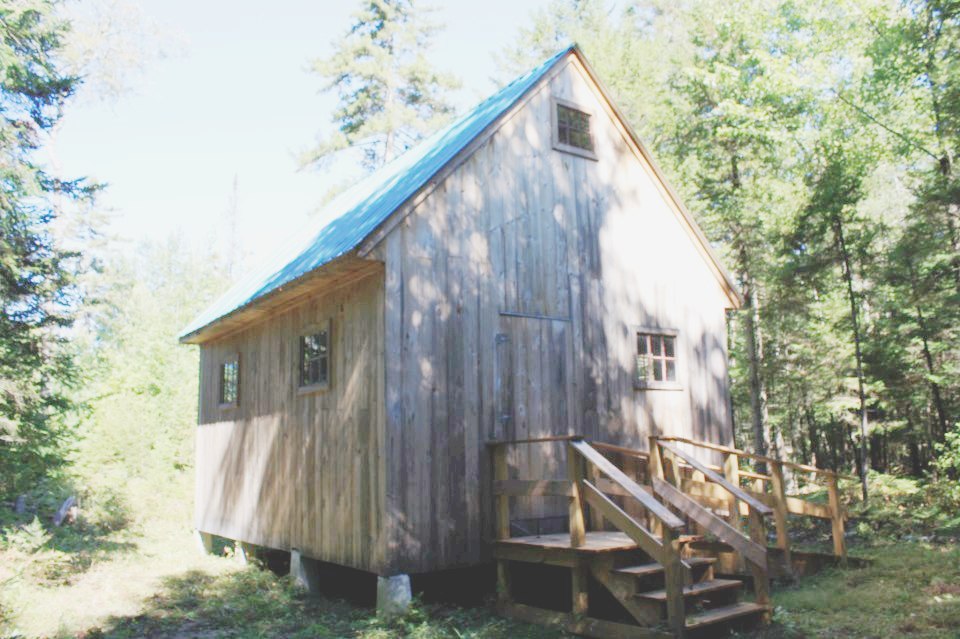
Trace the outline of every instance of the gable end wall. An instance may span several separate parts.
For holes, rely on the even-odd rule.
[[[664,198],[662,189],[626,142],[583,70],[571,56],[549,81],[384,238],[374,253],[385,261],[385,347],[387,458],[387,516],[391,571],[418,572],[475,563],[483,558],[490,531],[489,463],[485,441],[574,433],[627,446],[646,448],[646,436],[654,432],[732,443],[726,362],[725,308],[731,303],[716,276]],[[634,390],[636,326],[655,326],[678,330],[680,390]],[[552,149],[551,114],[554,96],[581,105],[592,111],[597,161]],[[562,475],[562,450],[555,444],[513,456],[514,474],[525,479]],[[515,514],[544,519],[565,507],[558,502],[518,503]]]

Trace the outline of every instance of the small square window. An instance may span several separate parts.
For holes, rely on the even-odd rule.
[[[330,332],[328,327],[306,335],[301,336],[299,342],[299,388],[320,387],[326,387],[329,383],[330,361]]]
[[[596,160],[593,134],[591,128],[591,114],[585,110],[563,100],[554,98],[553,125],[553,133],[554,149]]]
[[[672,388],[677,387],[676,336],[675,332],[668,333],[655,333],[644,330],[637,332],[637,353],[636,386],[640,388]]]
[[[221,406],[237,406],[239,398],[239,358],[235,358],[221,364],[220,368],[219,393],[219,402]]]

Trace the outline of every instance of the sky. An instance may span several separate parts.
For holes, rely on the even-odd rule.
[[[56,139],[56,160],[65,176],[86,176],[108,185],[98,204],[110,213],[110,234],[131,240],[177,236],[211,242],[224,232],[235,179],[237,184],[237,238],[244,253],[256,261],[299,229],[337,179],[330,171],[298,171],[296,155],[332,126],[330,119],[337,97],[321,93],[322,79],[306,71],[311,59],[328,56],[347,28],[359,2],[315,2],[292,0],[214,2],[210,0],[127,0],[136,5],[142,22],[156,25],[156,40],[165,51],[164,58],[149,59],[118,97],[104,100],[93,89],[83,90],[67,111]],[[437,3],[436,18],[446,26],[436,37],[432,58],[441,69],[457,74],[464,85],[453,98],[461,113],[497,88],[492,78],[500,75],[494,55],[515,42],[518,31],[545,0],[459,0]]]

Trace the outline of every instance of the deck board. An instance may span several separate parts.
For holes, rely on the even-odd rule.
[[[577,547],[571,547],[569,533],[563,533],[517,537],[497,541],[498,545],[531,547],[548,550],[573,550],[578,552],[595,553],[635,550],[639,547],[625,534],[618,532],[587,532],[584,545]]]

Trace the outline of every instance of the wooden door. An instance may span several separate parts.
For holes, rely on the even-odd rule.
[[[564,319],[501,314],[499,331],[496,342],[497,439],[518,440],[573,434],[576,409],[572,379],[572,334],[570,322]],[[557,442],[513,446],[510,452],[511,477],[519,479],[559,479],[566,477],[565,445]],[[511,513],[515,535],[559,532],[566,529],[567,503],[565,498],[516,498]]]

